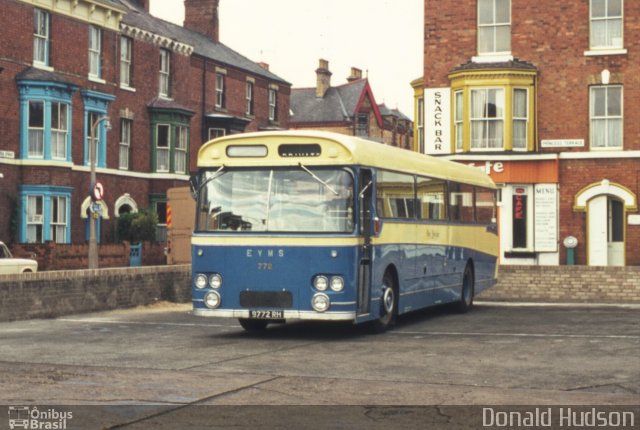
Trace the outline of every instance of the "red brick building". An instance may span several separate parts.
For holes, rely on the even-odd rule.
[[[416,148],[485,169],[500,186],[499,218],[502,263],[552,265],[572,263],[587,265],[640,265],[640,215],[638,211],[640,188],[640,76],[640,2],[633,0],[577,0],[568,2],[511,0],[425,0],[424,76],[413,83],[416,93]]]
[[[394,146],[410,149],[413,145],[413,122],[397,109],[390,109],[383,104],[377,104],[368,78],[362,76],[362,70],[352,67],[346,83],[335,86],[330,85],[332,73],[329,69],[329,61],[320,58],[319,66],[316,70],[316,88],[293,88],[291,95],[291,115],[289,123],[291,129],[310,129],[330,131],[353,136],[359,136]]]
[[[0,239],[6,242],[31,243],[83,243],[87,238],[90,179],[90,141],[95,142],[97,179],[104,185],[105,195],[99,209],[98,234],[102,242],[114,241],[116,221],[120,213],[149,208],[159,213],[158,238],[163,236],[167,188],[187,185],[190,172],[194,171],[198,149],[203,142],[223,134],[288,127],[290,84],[269,71],[268,67],[253,62],[218,41],[218,0],[185,0],[186,17],[183,27],[150,16],[148,0],[1,0],[0,29],[0,174]]]

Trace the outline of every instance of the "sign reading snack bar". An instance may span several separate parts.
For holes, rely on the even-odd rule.
[[[445,88],[432,88],[424,90],[424,97],[425,115],[424,122],[425,144],[425,152],[428,154],[451,154],[451,105],[450,88]]]

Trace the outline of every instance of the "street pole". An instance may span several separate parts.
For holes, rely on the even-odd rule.
[[[104,115],[97,118],[94,123],[90,125],[90,140],[89,144],[90,160],[90,186],[91,200],[93,200],[93,192],[96,181],[96,167],[97,149],[96,129],[101,122],[107,121],[107,129],[109,125],[109,117]],[[88,269],[98,269],[98,248],[96,236],[96,220],[99,213],[94,213],[90,206],[89,244],[88,255]]]

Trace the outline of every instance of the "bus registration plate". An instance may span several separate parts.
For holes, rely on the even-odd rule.
[[[253,319],[284,319],[284,312],[280,310],[249,310],[249,317]]]

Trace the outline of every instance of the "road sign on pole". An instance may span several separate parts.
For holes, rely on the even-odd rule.
[[[93,188],[91,197],[93,201],[100,201],[103,199],[104,195],[104,188],[101,182],[96,182]]]

